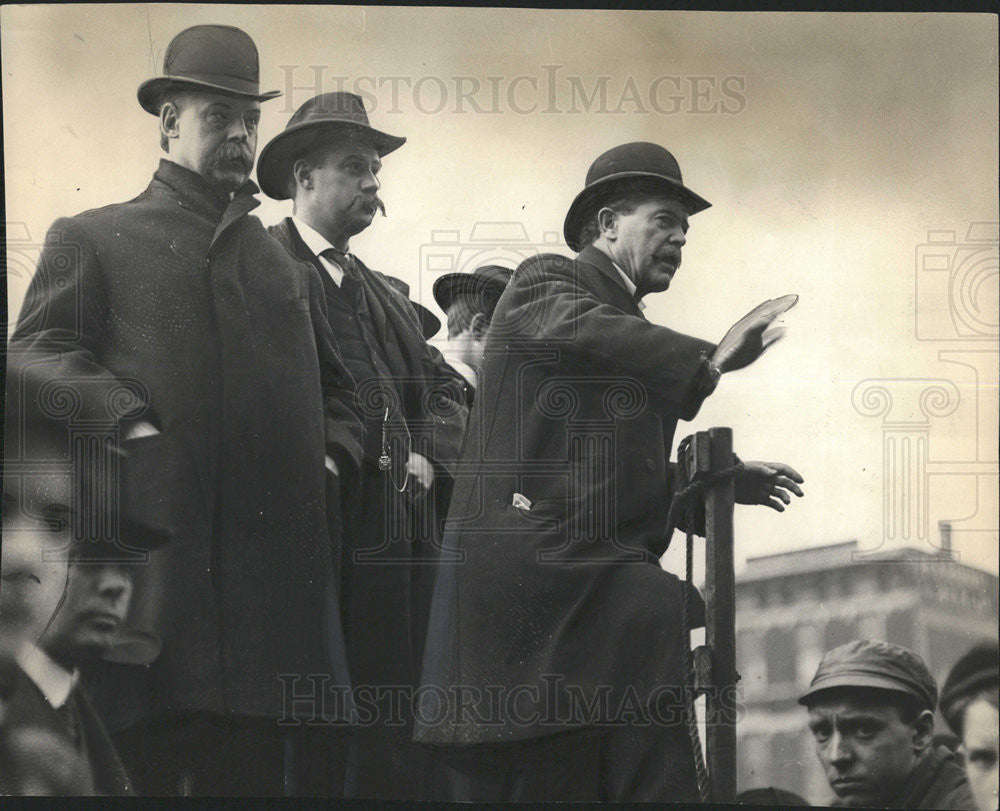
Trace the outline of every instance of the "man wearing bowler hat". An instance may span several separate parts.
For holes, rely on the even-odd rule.
[[[459,452],[467,416],[461,378],[425,340],[413,306],[388,280],[349,252],[350,239],[367,228],[383,205],[379,196],[381,160],[406,141],[371,127],[360,96],[334,91],[310,99],[293,114],[285,129],[263,148],[257,167],[262,191],[277,200],[293,199],[293,213],[269,231],[296,258],[312,263],[322,278],[331,325],[346,364],[358,385],[358,403],[367,427],[359,490],[348,493],[342,560],[342,610],[353,686],[372,710],[354,732],[355,795],[359,797],[414,800],[432,796],[430,773],[423,750],[413,746],[410,701],[418,672],[439,539],[439,527],[450,491],[450,472]]]
[[[475,269],[472,273],[451,273],[442,275],[434,282],[433,293],[438,304],[447,316],[448,343],[444,353],[446,359],[467,381],[466,395],[471,408],[478,383],[484,341],[498,301],[513,273],[512,269],[497,265],[485,265]]]
[[[545,254],[522,262],[499,300],[485,344],[481,380],[447,521],[425,649],[416,740],[434,746],[455,766],[454,799],[488,801],[697,801],[694,752],[685,724],[681,582],[660,567],[674,474],[668,462],[677,419],[691,419],[723,374],[750,365],[780,334],[765,331],[790,301],[766,302],[733,327],[716,345],[646,321],[639,301],[648,293],[666,290],[679,267],[689,218],[709,205],[683,184],[676,159],[659,144],[631,143],[609,150],[595,161],[565,220],[564,236],[577,258]],[[803,479],[786,465],[749,462],[736,484],[737,501],[783,509]],[[692,624],[698,623],[701,606],[693,594]]]
[[[286,785],[287,733],[276,721],[296,719],[296,712],[322,723],[337,704],[289,704],[288,674],[307,675],[346,688],[348,681],[340,620],[327,508],[337,509],[339,480],[349,480],[360,456],[362,427],[354,409],[353,385],[326,321],[321,284],[312,267],[291,259],[248,213],[259,204],[251,181],[261,103],[280,94],[260,91],[257,49],[247,33],[229,26],[199,25],[177,34],[166,49],[163,74],[139,86],[138,103],[157,120],[163,156],[148,188],[133,200],[54,222],[11,343],[43,353],[47,361],[33,365],[28,381],[41,394],[52,379],[76,389],[71,420],[112,421],[121,437],[123,485],[142,531],[172,541],[154,552],[137,580],[132,623],[162,638],[163,650],[154,667],[147,716],[122,735],[124,752],[142,793],[281,795]]]
[[[877,640],[856,640],[826,652],[808,688],[798,700],[809,712],[809,728],[815,740],[817,754],[839,806],[914,809],[965,809],[975,811],[976,807],[967,778],[955,756],[945,746],[933,746],[934,714],[938,696],[936,683],[922,659],[907,648]]]

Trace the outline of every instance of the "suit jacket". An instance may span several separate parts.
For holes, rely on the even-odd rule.
[[[954,753],[942,745],[932,749],[919,761],[902,790],[898,807],[908,809],[953,809],[957,811],[975,811],[977,807],[966,773]]]
[[[423,665],[422,698],[415,739],[432,744],[478,744],[520,740],[614,720],[623,701],[642,704],[657,700],[678,720],[683,703],[677,690],[659,689],[682,684],[681,582],[659,567],[671,493],[669,457],[677,419],[692,419],[711,387],[706,363],[714,345],[647,322],[607,256],[590,246],[575,259],[545,254],[522,263],[499,301],[486,342],[480,385],[456,479],[443,542],[444,553],[461,559],[438,567]],[[606,699],[609,706],[592,717],[586,706]],[[703,608],[695,599],[694,621]]]
[[[104,727],[85,692],[78,686],[68,698],[78,719],[81,742],[79,751],[83,753],[89,773],[89,779],[79,786],[80,793],[116,796],[134,794],[132,784]],[[73,746],[64,720],[47,700],[37,684],[18,666],[11,696],[5,707],[4,727],[8,729],[33,727],[54,733]]]
[[[424,339],[418,315],[408,299],[387,282],[384,274],[372,270],[356,258],[361,282],[379,343],[378,354],[387,365],[397,389],[401,413],[411,432],[420,436],[419,451],[438,466],[438,472],[450,473],[458,458],[468,417],[464,396],[465,381],[444,359],[440,352]],[[269,233],[295,257],[314,266],[328,295],[335,295],[335,282],[301,237],[290,217],[268,228]],[[368,398],[362,393],[358,410],[364,411]],[[369,381],[357,381],[364,389]]]
[[[196,710],[279,717],[287,710],[282,674],[326,674],[346,685],[347,675],[326,520],[327,480],[323,450],[336,457],[345,476],[360,462],[362,427],[354,410],[353,381],[340,361],[326,318],[321,284],[313,268],[291,259],[247,212],[259,205],[249,182],[232,197],[216,194],[198,174],[163,160],[147,189],[135,199],[54,222],[12,340],[12,347],[38,356],[27,372],[28,394],[70,419],[106,426],[137,417],[151,421],[161,433],[123,442],[123,519],[134,520],[144,531],[170,537],[137,578],[131,622],[163,639],[163,653],[153,668],[153,711]]]

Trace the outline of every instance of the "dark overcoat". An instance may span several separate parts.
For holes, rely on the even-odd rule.
[[[419,318],[411,302],[386,280],[386,275],[371,269],[355,258],[379,345],[375,349],[387,365],[397,389],[399,412],[411,428],[421,434],[428,458],[445,474],[450,474],[459,456],[468,416],[464,395],[465,380],[445,360],[439,350],[429,344],[423,336]],[[332,294],[335,283],[295,229],[290,217],[276,224],[267,231],[295,257],[314,265],[325,289]],[[358,381],[364,397],[366,381]],[[366,403],[359,403],[359,410],[364,412]]]
[[[98,425],[138,418],[151,421],[161,433],[124,442],[123,488],[128,516],[147,531],[168,535],[172,541],[151,554],[150,565],[139,568],[131,623],[163,638],[163,652],[153,668],[153,710],[197,710],[280,717],[286,712],[287,674],[330,674],[336,683],[348,683],[326,520],[327,478],[323,451],[333,455],[345,476],[359,464],[362,427],[354,411],[353,382],[340,361],[327,323],[321,285],[313,268],[290,257],[247,212],[259,205],[250,181],[231,198],[217,195],[197,173],[163,160],[146,190],[135,199],[54,222],[11,343],[44,359],[29,369],[29,388],[47,409],[62,407],[72,426],[88,419]]]
[[[352,681],[359,695],[360,727],[355,730],[354,781],[357,796],[387,799],[433,799],[433,772],[424,751],[413,745],[409,697],[418,679],[431,592],[441,536],[439,518],[445,516],[452,483],[451,475],[459,455],[468,413],[463,393],[464,379],[445,362],[440,352],[425,341],[413,305],[378,273],[355,258],[356,274],[364,298],[348,306],[342,292],[287,218],[268,231],[297,258],[313,263],[322,278],[327,295],[329,315],[338,336],[357,328],[365,331],[375,376],[363,378],[359,368],[351,367],[357,377],[359,408],[366,420],[370,439],[380,437],[384,417],[382,397],[391,405],[387,435],[403,441],[390,449],[396,465],[392,476],[378,468],[378,443],[367,442],[359,490],[346,495],[341,593]],[[406,457],[407,437],[412,437],[412,448],[434,464],[435,478],[430,494],[415,503],[395,490]],[[405,689],[404,699],[394,708],[388,690]],[[351,351],[345,336],[344,352]]]
[[[487,744],[520,740],[619,720],[626,708],[658,702],[679,721],[682,703],[672,686],[681,685],[681,581],[660,568],[671,490],[670,452],[677,420],[693,418],[712,385],[706,362],[714,345],[647,322],[607,255],[590,246],[574,260],[547,254],[522,263],[499,301],[486,342],[482,373],[446,525],[443,554],[462,558],[438,568],[424,657],[416,740],[432,744]]]
[[[115,796],[131,795],[135,793],[132,782],[127,774],[102,722],[83,689],[78,686],[68,698],[77,720],[80,739],[79,751],[87,768],[87,785],[79,786],[80,793]],[[17,666],[9,700],[4,705],[4,727],[8,729],[35,728],[56,734],[73,747],[65,720],[47,700],[36,684],[21,668]]]

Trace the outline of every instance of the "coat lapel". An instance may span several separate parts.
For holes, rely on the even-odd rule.
[[[242,218],[261,204],[254,196],[260,189],[251,181],[247,181],[244,185],[234,196],[232,200],[223,213],[222,218],[216,227],[210,245],[210,249],[227,229]]]
[[[305,243],[294,224],[292,218],[287,217],[272,228],[277,232],[278,238],[289,248],[294,256],[301,261],[308,262],[314,266],[320,275],[326,296],[336,295],[338,291],[337,286],[320,260]]]
[[[588,278],[593,282],[592,289],[602,300],[612,304],[628,314],[646,319],[637,303],[625,286],[617,270],[611,260],[604,252],[593,246],[587,246],[577,257],[577,261],[597,270],[597,274],[588,274]]]

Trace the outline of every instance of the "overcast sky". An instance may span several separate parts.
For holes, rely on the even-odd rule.
[[[784,319],[789,336],[750,369],[727,376],[693,423],[680,425],[677,437],[715,425],[731,425],[741,457],[788,461],[805,476],[807,496],[780,516],[755,507],[737,513],[737,558],[857,538],[863,549],[936,542],[938,520],[954,520],[954,545],[964,561],[997,571],[997,21],[989,15],[877,14],[758,14],[132,4],[2,7],[3,99],[10,313],[17,314],[33,266],[32,250],[55,217],[131,198],[144,189],[160,155],[156,119],[140,109],[134,94],[141,81],[159,74],[166,45],[180,29],[203,22],[239,25],[259,44],[262,88],[284,90],[284,97],[264,104],[258,149],[284,127],[293,110],[316,93],[345,88],[364,95],[373,125],[409,140],[384,160],[382,195],[389,211],[350,245],[369,265],[410,282],[414,298],[434,309],[430,286],[442,271],[519,258],[542,249],[571,253],[562,242],[562,220],[594,157],[615,144],[654,140],[677,155],[687,184],[714,205],[692,219],[682,267],[670,291],[647,298],[649,319],[713,341],[758,301],[794,291],[801,301]],[[267,225],[288,214],[290,204],[266,200],[257,212]]]

